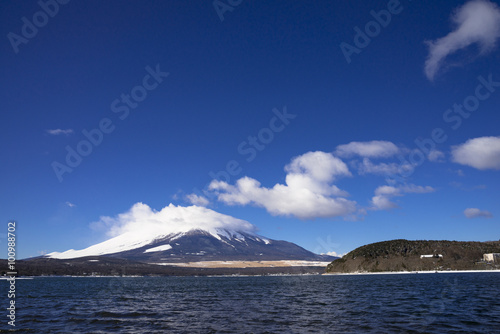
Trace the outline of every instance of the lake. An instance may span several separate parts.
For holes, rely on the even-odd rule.
[[[500,333],[500,273],[450,273],[441,274],[309,276],[211,277],[45,277],[16,281],[17,297],[16,332],[25,333],[335,333],[421,333]],[[7,317],[2,316],[1,332],[8,332]],[[4,311],[8,301],[6,294],[0,301]],[[7,292],[7,281],[1,281],[3,291]]]

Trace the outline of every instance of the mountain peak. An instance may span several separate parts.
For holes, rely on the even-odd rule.
[[[113,238],[81,250],[72,249],[64,252],[54,252],[46,255],[52,258],[72,258],[96,255],[106,255],[130,250],[154,243],[159,240],[169,237],[173,239],[189,234],[203,232],[214,237],[219,240],[223,237],[230,239],[244,239],[246,235],[255,235],[256,227],[249,222],[216,212],[207,208],[193,205],[188,207],[176,206],[171,204],[157,211],[142,203],[135,203],[130,210],[115,217],[101,217],[100,221],[92,224],[95,229],[108,228],[107,234]]]
[[[208,260],[228,260],[232,259],[245,260],[316,260],[326,258],[310,252],[290,242],[272,240],[261,236],[255,233],[256,227],[249,222],[216,212],[207,208],[196,206],[182,207],[171,204],[160,211],[156,211],[142,203],[137,203],[127,212],[114,217],[101,217],[100,223],[108,228],[108,234],[113,237],[105,241],[81,250],[72,249],[64,252],[54,252],[46,255],[46,257],[58,259],[68,259],[104,255],[154,263],[186,262]]]

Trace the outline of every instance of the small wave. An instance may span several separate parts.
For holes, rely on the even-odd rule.
[[[151,316],[154,314],[134,311],[135,312],[116,312],[104,311],[101,311],[94,313],[95,318],[96,317],[109,318],[133,318],[140,317]]]

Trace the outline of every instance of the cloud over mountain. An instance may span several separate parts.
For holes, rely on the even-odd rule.
[[[256,230],[255,226],[246,221],[222,214],[204,207],[196,206],[192,206],[184,207],[171,204],[158,211],[151,208],[147,205],[142,203],[137,203],[132,206],[130,210],[114,217],[102,216],[98,222],[90,224],[95,229],[105,229],[108,236],[113,237],[127,233],[131,234],[140,235],[143,240],[158,235],[167,235],[173,233],[186,232],[193,229],[201,229],[205,230],[224,229],[248,232],[252,233]]]

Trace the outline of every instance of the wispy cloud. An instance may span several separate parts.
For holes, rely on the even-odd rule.
[[[496,46],[497,39],[500,37],[500,11],[498,7],[495,3],[485,0],[474,0],[468,2],[456,10],[451,19],[455,26],[455,29],[445,36],[436,40],[427,42],[429,49],[429,54],[425,64],[425,74],[429,80],[433,80],[436,74],[445,65],[445,59],[450,55],[473,44],[478,44],[481,54],[485,54]]]
[[[438,150],[431,150],[428,155],[428,157],[429,161],[434,162],[445,162],[445,154],[442,152]]]
[[[389,210],[398,207],[398,205],[390,200],[391,198],[397,196],[402,196],[401,192],[398,188],[391,186],[384,185],[379,187],[375,190],[375,195],[372,199],[373,209],[385,210]]]
[[[73,133],[74,133],[73,129],[47,129],[46,132],[47,133],[51,135],[69,135]]]
[[[412,184],[408,184],[410,185],[405,185],[400,187],[401,191],[405,193],[410,193],[421,194],[434,192],[435,190],[433,187],[429,186],[419,186]]]
[[[492,218],[493,216],[491,213],[491,212],[485,210],[481,210],[477,208],[466,208],[468,209],[464,210],[464,214],[467,218],[471,219],[472,218]]]
[[[72,207],[70,208],[75,207],[76,207],[76,205],[68,201],[65,203],[68,207]]]
[[[200,196],[193,193],[194,194],[189,194],[185,196],[186,200],[192,204],[195,205],[206,207],[210,203],[208,199],[203,196]]]
[[[465,186],[460,182],[453,181],[449,183],[449,185],[457,189],[464,191],[470,191],[483,190],[487,189],[487,186],[483,184],[472,186]]]
[[[294,216],[303,219],[310,219],[320,217],[332,217],[349,215],[356,211],[356,203],[342,198],[349,194],[332,184],[338,177],[352,176],[347,166],[343,161],[329,153],[318,151],[309,152],[295,158],[285,167],[286,175],[285,184],[277,184],[270,188],[262,187],[259,181],[249,177],[240,178],[234,186],[222,181],[213,181],[208,188],[218,193],[218,200],[230,205],[246,205],[250,204],[265,208],[272,215]]]
[[[371,162],[368,158],[364,158],[361,163],[357,164],[358,172],[360,175],[366,174],[370,174],[387,175],[396,174],[399,170],[399,165],[396,163],[379,163],[375,164]]]
[[[351,142],[347,144],[336,146],[335,154],[340,157],[350,157],[356,155],[363,157],[372,158],[380,158],[382,157],[387,158],[399,153],[399,149],[396,145],[391,142],[387,141],[369,141],[365,142]]]
[[[388,210],[393,209],[399,206],[395,203],[390,198],[403,196],[406,193],[413,193],[420,194],[433,192],[436,190],[432,187],[428,186],[419,186],[412,184],[408,184],[397,187],[391,186],[386,185],[378,187],[375,191],[375,195],[371,201],[373,205],[371,209],[378,210]]]
[[[492,169],[496,170],[500,170],[500,136],[498,137],[481,137],[468,140],[466,143],[452,147],[452,161],[464,165],[470,166],[480,170]]]

